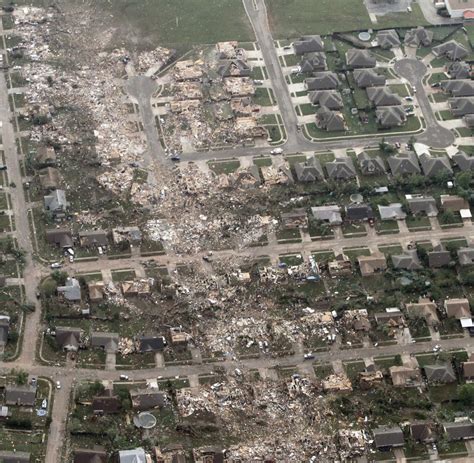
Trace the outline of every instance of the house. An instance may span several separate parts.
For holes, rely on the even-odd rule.
[[[55,217],[64,217],[67,210],[69,206],[69,204],[66,198],[66,194],[64,190],[57,189],[51,192],[48,195],[44,196],[44,206],[45,210],[51,213]]]
[[[464,116],[468,114],[474,114],[474,97],[461,97],[459,98],[452,98],[448,99],[448,103],[450,107],[452,114],[456,117],[460,117]]]
[[[422,379],[421,374],[419,368],[415,368],[406,366],[393,366],[388,369],[389,371],[394,387],[417,387],[422,384]]]
[[[323,129],[329,132],[336,131],[343,131],[347,130],[345,122],[344,117],[341,112],[332,111],[325,107],[320,107],[316,112],[316,124],[318,128]]]
[[[405,45],[413,47],[428,47],[432,44],[433,36],[434,35],[432,31],[424,28],[425,27],[418,26],[418,27],[407,31],[405,35],[404,40]]]
[[[377,449],[386,449],[398,447],[403,447],[405,443],[403,433],[400,427],[395,427],[390,428],[384,427],[380,427],[374,430],[374,438]]]
[[[428,177],[432,177],[445,174],[452,175],[453,171],[450,164],[448,157],[446,155],[440,156],[433,156],[426,154],[420,154],[419,159],[424,175]]]
[[[443,245],[439,245],[434,247],[433,251],[428,252],[428,260],[430,268],[439,268],[448,266],[452,263],[451,253],[445,249]]]
[[[8,341],[9,327],[10,321],[10,317],[6,316],[1,316],[0,319],[0,348],[4,348]]]
[[[345,179],[350,179],[356,177],[356,171],[352,159],[349,157],[345,157],[343,158],[337,158],[330,162],[327,162],[325,166],[329,178],[336,180]]]
[[[115,353],[118,351],[119,339],[119,333],[97,332],[91,333],[90,344],[91,348],[98,347],[103,348],[106,353]]]
[[[401,152],[396,155],[388,157],[388,163],[393,176],[397,176],[398,175],[417,174],[421,172],[421,171],[416,154],[412,152]]]
[[[67,229],[63,228],[59,228],[57,229],[51,229],[46,231],[46,239],[50,244],[54,245],[63,249],[68,248],[73,248],[73,241],[71,231]]]
[[[158,408],[162,408],[166,403],[166,395],[162,392],[155,388],[149,388],[145,389],[130,390],[130,397],[132,402],[132,406],[134,410],[142,411],[146,411]]]
[[[83,330],[79,328],[63,327],[58,326],[56,329],[56,342],[59,347],[66,351],[77,351],[81,343],[81,339]]]
[[[357,69],[353,71],[353,75],[356,85],[360,88],[374,87],[381,86],[385,85],[386,81],[386,77],[384,75],[378,74],[375,70],[371,69]]]
[[[136,448],[129,450],[123,450],[118,452],[119,463],[147,463],[146,453],[143,448]]]
[[[366,152],[362,152],[357,155],[360,168],[363,175],[385,175],[386,171],[384,163],[380,156],[376,156],[372,157]]]
[[[331,71],[325,72],[316,72],[312,78],[306,79],[304,83],[305,87],[308,91],[319,90],[334,90],[339,86],[340,82],[337,74]]]
[[[383,271],[387,269],[387,264],[385,256],[381,253],[377,253],[369,256],[359,256],[358,261],[362,277],[363,276],[369,276],[375,273]]]
[[[474,9],[474,0],[445,0],[445,5],[448,12],[451,18],[456,19],[468,19],[465,13],[471,13]]]
[[[346,59],[347,67],[352,69],[369,68],[374,68],[376,65],[376,59],[368,50],[354,49],[355,48],[347,50],[346,55]]]
[[[454,441],[463,440],[474,439],[474,424],[469,421],[464,422],[446,423],[442,424],[444,430],[448,437],[448,441]]]
[[[121,400],[118,396],[114,394],[112,390],[107,390],[103,395],[94,397],[92,401],[92,409],[94,414],[99,415],[116,414],[120,412],[122,408]]]
[[[466,381],[469,382],[473,382],[474,378],[474,354],[471,354],[471,355],[468,361],[462,363],[463,372],[463,376]]]
[[[441,82],[441,87],[444,91],[448,93],[453,97],[465,97],[474,96],[474,82],[469,79],[459,79],[457,80],[447,80]]]
[[[331,277],[334,277],[343,275],[347,275],[352,273],[352,265],[350,260],[348,256],[342,253],[336,255],[334,260],[328,262],[328,271]]]
[[[395,29],[389,29],[387,30],[382,30],[377,32],[376,39],[379,46],[383,49],[389,49],[400,46],[401,42],[399,37]]]
[[[448,383],[452,383],[456,381],[456,375],[450,362],[444,362],[446,363],[441,363],[429,365],[425,365],[423,369],[427,379],[428,383],[441,383],[445,384]]]
[[[76,449],[74,452],[74,458],[73,463],[108,463],[108,458],[107,454],[105,450],[101,448],[95,449]]]
[[[409,250],[399,255],[391,255],[392,263],[395,269],[410,270],[418,270],[423,268],[417,254],[416,250]]]
[[[326,55],[324,53],[316,52],[305,56],[305,58],[298,64],[300,73],[311,73],[319,71],[326,71],[327,69]]]
[[[43,190],[47,191],[51,191],[57,189],[59,185],[59,173],[58,169],[52,167],[48,167],[43,169],[38,172],[39,182]]]
[[[399,309],[395,308],[389,308],[382,312],[374,313],[374,317],[377,324],[382,326],[386,325],[394,327],[400,327],[405,325],[405,320],[402,313]]]
[[[119,244],[124,242],[133,243],[139,243],[142,239],[142,233],[138,227],[120,227],[112,230],[112,239],[114,244]]]
[[[444,302],[444,307],[446,311],[447,316],[458,319],[466,318],[470,318],[472,317],[469,300],[466,298],[455,298],[451,299],[446,299]]]
[[[460,266],[474,265],[474,247],[465,247],[458,249],[457,254]]]
[[[98,281],[100,282],[91,282],[87,283],[88,292],[89,296],[89,300],[92,302],[98,302],[103,300],[105,295],[105,285],[103,281]]]
[[[165,348],[167,344],[166,339],[162,336],[142,336],[138,338],[139,346],[139,350],[141,353],[152,352],[161,352]]]
[[[290,212],[284,213],[281,214],[281,217],[283,225],[286,229],[307,228],[308,224],[308,220],[306,210],[303,208],[297,208]]]
[[[401,203],[392,203],[387,206],[378,205],[379,215],[380,213],[381,220],[404,220],[406,217],[406,213],[404,212],[403,207]]]
[[[26,452],[18,451],[0,451],[0,462],[3,463],[28,463],[32,460],[31,459],[30,453]]]
[[[420,297],[418,303],[412,303],[406,304],[406,309],[410,317],[417,317],[424,318],[429,326],[435,325],[439,323],[439,319],[437,313],[437,307],[435,303],[428,299]]]
[[[380,128],[390,128],[400,126],[406,122],[407,117],[403,106],[379,106],[376,110],[376,120]]]
[[[429,217],[436,217],[439,212],[437,208],[436,201],[433,197],[429,196],[424,197],[408,197],[407,200],[408,206],[410,210],[413,215],[421,215],[423,214]]]
[[[294,164],[294,167],[296,175],[298,181],[303,182],[314,182],[318,180],[324,180],[324,173],[320,161],[316,157],[312,156],[304,162]]]
[[[392,92],[388,87],[367,87],[366,90],[367,96],[372,105],[377,107],[384,106],[397,106],[402,105],[402,101],[401,97],[397,94]]]
[[[474,170],[474,156],[470,156],[463,151],[458,151],[452,158],[455,163],[459,168],[461,171],[465,171]]]
[[[7,385],[5,388],[5,403],[8,407],[13,405],[32,407],[35,403],[37,390],[37,386],[27,385]]]
[[[105,247],[108,245],[108,241],[107,232],[103,230],[99,229],[98,230],[86,231],[79,232],[79,240],[81,247],[89,248],[98,246]]]
[[[50,146],[42,145],[37,148],[35,160],[38,167],[43,167],[54,166],[56,163],[56,154],[54,148]]]
[[[424,443],[430,443],[435,441],[436,437],[434,431],[435,425],[431,422],[416,422],[410,424],[410,434],[415,442]]]
[[[72,302],[76,302],[81,300],[81,289],[79,281],[75,278],[67,277],[66,281],[64,286],[58,286],[57,289],[58,294],[62,295],[62,297],[68,301]]]
[[[339,92],[332,90],[319,90],[310,92],[308,96],[310,101],[314,105],[318,105],[323,106],[331,110],[338,110],[344,107],[341,95]]]
[[[346,214],[345,218],[349,221],[353,222],[360,221],[365,221],[374,219],[374,214],[372,209],[370,205],[366,204],[351,204],[346,207]]]
[[[443,210],[447,211],[458,212],[463,209],[469,209],[469,205],[467,201],[463,198],[459,196],[455,195],[440,195],[440,202]]]
[[[451,79],[470,79],[471,75],[471,65],[466,62],[462,61],[458,61],[450,64],[447,68],[447,73]]]
[[[342,225],[341,208],[336,205],[329,205],[325,206],[313,207],[311,208],[311,212],[314,218],[321,221],[328,223],[331,225]]]
[[[315,35],[313,36],[309,36],[301,37],[299,40],[292,43],[293,48],[295,55],[302,55],[307,53],[320,52],[324,52],[324,43],[319,35]]]
[[[122,292],[125,297],[145,297],[151,295],[151,288],[150,283],[148,279],[140,279],[142,280],[127,281],[121,282],[121,288]]]
[[[452,61],[458,61],[466,57],[469,53],[465,47],[454,40],[449,41],[444,43],[436,46],[432,48],[432,52],[436,57],[444,56]]]

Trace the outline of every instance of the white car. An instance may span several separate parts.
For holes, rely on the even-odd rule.
[[[74,256],[70,255],[69,257],[69,261],[70,263],[74,263]]]
[[[99,255],[103,255],[103,248],[100,246],[98,246],[98,249],[97,247]]]
[[[56,262],[50,265],[51,269],[57,269],[61,268],[62,265],[59,263]]]
[[[129,380],[129,376],[127,375],[121,374],[119,378],[121,378],[119,379],[123,381],[127,381]]]
[[[61,389],[61,384],[59,380],[57,381],[56,382],[56,389]]]

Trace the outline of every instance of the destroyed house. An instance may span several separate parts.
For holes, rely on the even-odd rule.
[[[425,27],[418,26],[418,27],[407,31],[405,34],[404,43],[409,46],[413,47],[417,47],[421,46],[424,47],[428,47],[432,44],[433,36],[434,35],[432,31],[424,28]]]
[[[413,215],[425,215],[429,217],[436,217],[439,212],[437,208],[436,201],[433,197],[429,196],[424,197],[411,197],[407,198],[408,207]]]
[[[356,171],[352,159],[349,157],[345,157],[343,158],[336,158],[334,161],[328,162],[325,165],[328,175],[329,179],[339,180],[350,179],[356,177]]]
[[[448,101],[453,116],[457,117],[461,117],[470,114],[474,114],[474,97],[460,97],[458,98],[450,98]]]
[[[353,204],[346,206],[346,214],[345,216],[346,220],[353,222],[372,220],[374,218],[374,214],[372,209],[370,205],[366,204]]]
[[[92,401],[92,409],[94,414],[106,415],[107,414],[116,414],[120,412],[122,408],[122,404],[121,399],[110,390],[109,390],[103,395],[94,397]]]
[[[312,156],[304,162],[295,164],[294,167],[296,175],[298,181],[303,182],[314,182],[318,180],[324,180],[324,175],[322,167],[320,162],[316,157]]]
[[[66,281],[64,286],[58,286],[57,289],[58,294],[62,296],[66,300],[72,302],[76,302],[81,300],[81,289],[79,281],[75,278],[67,277]]]
[[[98,246],[105,247],[108,245],[108,241],[107,232],[103,230],[95,230],[91,231],[85,231],[79,232],[79,242],[82,247],[96,247]]]
[[[87,283],[88,292],[90,301],[93,302],[97,302],[103,300],[105,293],[105,286],[104,282],[100,281],[101,282],[91,282]]]
[[[90,346],[94,348],[95,347],[103,348],[105,352],[110,353],[115,353],[118,351],[119,339],[119,334],[117,333],[99,332],[95,332],[91,334],[90,342]]]
[[[387,264],[385,256],[380,253],[369,256],[359,256],[358,261],[362,277],[363,276],[369,276],[375,273],[381,272],[387,269]]]
[[[336,91],[332,90],[320,90],[310,92],[308,96],[311,104],[323,106],[331,110],[337,110],[341,109],[344,105],[340,93]]]
[[[384,106],[397,106],[402,104],[402,100],[398,94],[394,93],[386,87],[367,87],[366,90],[367,96],[372,105],[377,107]]]
[[[124,243],[122,242],[137,243],[142,240],[142,233],[138,227],[119,227],[121,228],[116,228],[112,230],[112,238],[114,243],[117,244]]]
[[[457,254],[460,266],[464,266],[473,265],[474,263],[474,247],[464,247],[459,249],[458,248]]]
[[[109,460],[106,451],[102,449],[76,449],[74,452],[74,458],[73,463],[107,463]]]
[[[73,247],[73,241],[71,231],[63,228],[57,229],[46,230],[46,239],[49,243],[64,249],[65,248],[69,248]]]
[[[441,82],[441,87],[444,91],[448,93],[453,97],[465,97],[474,96],[474,82],[469,79],[459,79],[457,80],[447,80]]]
[[[351,274],[352,272],[352,265],[350,260],[348,256],[344,254],[339,254],[335,256],[335,260],[328,262],[328,271],[331,277],[335,277],[337,276]]]
[[[447,174],[451,176],[453,172],[448,158],[447,156],[432,156],[427,154],[423,154],[419,156],[420,162],[424,175],[428,177],[433,177],[437,175]]]
[[[7,385],[5,388],[5,404],[8,406],[15,406],[13,405],[32,407],[35,403],[37,391],[37,387],[29,385]]]
[[[344,118],[341,112],[332,111],[325,107],[320,107],[316,112],[316,124],[318,128],[323,129],[330,132],[333,131],[346,131],[346,126]]]
[[[360,169],[363,175],[384,175],[386,172],[385,166],[380,156],[376,156],[372,157],[366,152],[362,152],[357,155]]]
[[[346,59],[347,67],[352,69],[365,68],[372,68],[376,66],[376,60],[374,56],[367,50],[355,49],[349,49],[346,53]]]
[[[30,453],[26,452],[18,451],[0,451],[0,462],[3,463],[30,463],[31,459],[31,457]]]
[[[453,160],[461,171],[465,171],[474,170],[474,156],[470,156],[463,151],[459,151],[453,156]]]
[[[139,350],[141,353],[152,352],[158,352],[163,351],[167,344],[166,339],[162,336],[143,336],[138,339],[139,343]]]
[[[417,387],[422,384],[422,379],[421,374],[419,369],[405,366],[391,366],[389,370],[393,385],[397,387]]]
[[[62,349],[66,351],[78,351],[82,336],[83,330],[79,328],[63,327],[56,327],[56,342],[58,346]]]
[[[331,71],[325,72],[316,72],[312,78],[305,79],[305,87],[308,91],[321,90],[334,90],[339,86],[340,82],[337,76],[337,74]]]
[[[391,427],[393,428],[380,427],[374,430],[374,436],[375,444],[378,449],[386,449],[399,447],[403,447],[405,443],[403,433],[400,427]]]
[[[53,147],[43,145],[38,147],[36,154],[35,160],[36,164],[40,167],[54,166],[56,163],[56,154]]]
[[[225,78],[228,77],[249,77],[251,74],[251,69],[249,65],[243,60],[238,59],[236,60],[232,60],[222,64],[220,64],[217,71],[220,76]]]
[[[69,206],[69,204],[66,198],[66,194],[64,190],[57,189],[49,193],[48,195],[44,196],[44,207],[46,211],[51,212],[54,216],[58,217],[59,216],[63,216],[66,212]]]
[[[51,191],[57,189],[59,185],[59,172],[56,168],[48,167],[39,171],[38,176],[40,184],[42,189],[46,191]]]
[[[384,30],[378,31],[376,37],[378,45],[383,49],[389,49],[400,46],[400,39],[395,29]]]
[[[149,388],[151,389],[139,389],[130,391],[130,397],[132,402],[132,406],[134,410],[142,411],[146,411],[158,408],[162,408],[166,403],[166,398],[165,394],[157,389]]]
[[[447,436],[449,441],[454,441],[463,440],[474,439],[474,424],[469,421],[464,422],[443,423],[443,428]]]
[[[119,463],[148,463],[147,460],[145,450],[142,448],[134,448],[136,449],[124,450],[118,451]]]
[[[470,304],[468,298],[455,298],[451,299],[446,299],[444,302],[444,307],[446,311],[447,316],[453,318],[460,319],[467,318],[471,318],[472,316],[470,309]]]
[[[406,122],[406,114],[404,109],[402,105],[398,106],[381,106],[377,107],[376,112],[376,120],[378,124],[381,128],[390,128],[400,126]]]
[[[401,311],[397,309],[398,310],[391,310],[383,312],[374,313],[374,317],[377,324],[383,326],[383,325],[400,326],[404,326],[405,322],[403,315]]]
[[[444,383],[442,384],[452,383],[456,381],[456,375],[450,362],[448,362],[429,365],[425,365],[424,370],[428,383]]]
[[[317,52],[306,56],[298,65],[301,73],[305,73],[308,74],[319,71],[326,71],[327,67],[326,54]]]
[[[311,212],[314,218],[321,221],[328,223],[331,225],[338,225],[342,224],[341,209],[338,205],[330,205],[326,206],[312,207]]]
[[[436,56],[444,56],[452,61],[458,61],[466,57],[469,53],[465,47],[454,40],[450,40],[450,41],[436,46],[432,48],[432,53]]]
[[[457,61],[459,62],[454,62],[449,65],[447,69],[448,76],[452,79],[470,79],[471,75],[471,65],[466,62],[462,61]]]
[[[416,250],[407,250],[403,254],[395,255],[391,255],[393,267],[396,269],[407,270],[419,270],[423,268],[417,254]]]
[[[306,210],[303,208],[297,208],[290,212],[284,213],[281,214],[282,223],[286,229],[304,228],[308,226],[308,220]]]
[[[295,55],[301,55],[309,53],[318,52],[324,52],[324,43],[319,35],[312,36],[302,37],[299,40],[292,43],[293,48]]]
[[[364,88],[381,86],[385,85],[386,79],[385,75],[380,75],[376,73],[373,69],[359,69],[353,71],[354,81],[355,79],[356,85],[360,88]]]
[[[420,173],[421,171],[416,154],[412,152],[401,152],[394,156],[390,156],[388,159],[388,163],[392,173],[395,176],[399,175],[416,174]]]
[[[238,42],[236,41],[226,41],[222,42],[218,42],[215,47],[217,56],[220,59],[231,59],[236,58],[237,54]]]

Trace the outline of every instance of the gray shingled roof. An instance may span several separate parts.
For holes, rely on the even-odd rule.
[[[402,100],[398,94],[392,92],[389,88],[385,87],[368,87],[366,90],[367,96],[370,102],[377,107],[382,106],[397,106],[402,104]]]
[[[474,114],[474,97],[460,97],[458,98],[450,98],[448,101],[451,111],[453,115],[459,117],[463,116],[467,114]]]
[[[467,49],[462,45],[454,40],[451,40],[447,42],[436,46],[432,48],[432,53],[436,56],[444,56],[452,61],[456,61],[461,59],[465,57],[469,54]]]
[[[452,159],[456,164],[458,166],[460,170],[465,171],[470,170],[474,170],[474,156],[470,156],[463,151],[460,151],[454,155]]]
[[[403,210],[402,203],[392,203],[387,206],[378,205],[378,210],[382,220],[389,220],[398,219],[402,220],[406,218],[406,214]]]
[[[309,93],[309,99],[313,105],[318,104],[332,110],[337,110],[343,108],[343,103],[342,98],[339,92],[332,90],[322,90],[320,91],[314,91]]]
[[[328,131],[342,131],[346,130],[345,122],[343,116],[340,112],[332,111],[325,107],[320,107],[316,112],[316,123],[319,128],[324,129]]]
[[[376,111],[376,119],[378,124],[382,127],[387,128],[399,126],[406,121],[406,114],[403,106],[379,106]]]
[[[448,158],[446,155],[440,156],[435,157],[427,154],[422,154],[419,158],[420,163],[424,174],[428,177],[432,177],[441,174],[452,174],[453,172]]]
[[[313,156],[309,158],[306,162],[302,163],[296,163],[294,167],[298,182],[312,182],[324,179],[324,173],[320,161]]]
[[[380,427],[374,430],[374,437],[376,448],[399,447],[404,445],[404,436],[402,431],[400,427],[397,426],[392,428]]]
[[[118,352],[119,337],[119,333],[99,332],[92,332],[90,340],[91,347],[99,347],[103,348],[106,352],[113,353]]]
[[[81,290],[80,285],[78,280],[74,278],[67,278],[66,282],[64,286],[57,286],[57,292],[63,295],[66,300],[71,301],[81,301]]]
[[[459,262],[459,264],[462,266],[470,265],[474,264],[474,247],[465,247],[458,249],[457,253]]]
[[[424,369],[428,382],[435,383],[450,383],[456,381],[456,375],[450,362],[437,364],[429,365],[425,365]]]
[[[372,157],[366,152],[360,152],[357,157],[362,174],[367,175],[382,175],[386,173],[386,171],[384,163],[380,156],[376,156]]]
[[[422,197],[408,198],[407,201],[409,207],[412,214],[416,215],[417,214],[424,214],[429,217],[433,217],[437,216],[439,212],[436,204],[436,200],[430,196],[425,196],[427,197]]]
[[[296,55],[301,55],[307,53],[316,52],[320,52],[324,51],[324,43],[319,35],[314,35],[316,36],[311,36],[301,37],[300,40],[293,42],[293,48]]]
[[[353,48],[346,51],[346,62],[348,67],[356,69],[357,68],[372,68],[376,66],[376,60],[374,56],[367,50],[355,49]]]
[[[418,257],[416,250],[409,250],[399,255],[392,255],[392,262],[393,266],[397,269],[412,270],[418,270],[423,268]]]
[[[342,223],[341,210],[340,206],[334,205],[325,206],[313,207],[311,209],[312,214],[315,219],[327,222],[332,225],[337,225]]]
[[[474,81],[467,79],[458,79],[456,80],[447,80],[441,82],[441,87],[453,97],[461,97],[474,96]]]
[[[471,72],[471,65],[463,61],[458,61],[460,62],[455,62],[449,65],[448,70],[447,72],[452,79],[466,79],[470,78]]]
[[[375,70],[371,69],[357,69],[353,71],[354,80],[359,88],[365,88],[370,87],[381,86],[385,85],[386,77],[382,75],[377,74]]]
[[[390,167],[391,171],[393,175],[400,175],[420,173],[421,171],[416,154],[412,152],[402,152],[388,158],[388,163]]]
[[[81,337],[83,330],[79,328],[66,327],[62,327],[58,326],[56,329],[56,341],[58,346],[66,350],[73,351],[77,351],[79,347]]]
[[[326,55],[323,53],[312,53],[304,58],[299,64],[301,68],[301,72],[308,73],[315,71],[322,71],[327,69],[326,60]]]
[[[431,45],[433,38],[433,32],[421,26],[417,27],[406,32],[405,36],[404,41],[406,45],[415,47],[422,46],[427,47]]]
[[[329,178],[336,179],[345,179],[354,178],[356,175],[356,171],[352,160],[349,156],[345,158],[338,158],[331,162],[326,163],[325,165]]]
[[[336,89],[340,83],[336,73],[329,71],[316,72],[313,77],[305,80],[305,83],[308,90],[327,90]]]
[[[63,212],[68,208],[68,203],[66,198],[66,194],[64,190],[57,189],[44,197],[44,206],[47,211],[56,212]]]
[[[388,49],[399,46],[401,42],[399,37],[395,29],[384,30],[378,31],[376,36],[377,40],[379,46],[384,49]]]
[[[451,441],[459,440],[470,439],[474,438],[474,424],[470,422],[459,422],[455,423],[443,423],[443,427],[445,431],[448,436],[448,440]]]

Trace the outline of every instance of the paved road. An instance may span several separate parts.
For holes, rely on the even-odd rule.
[[[418,2],[424,15],[426,20],[430,23],[436,25],[456,24],[459,23],[459,20],[448,18],[442,17],[436,13],[436,9],[434,6],[433,0],[418,0]]]
[[[455,139],[454,135],[450,130],[443,127],[438,123],[427,95],[424,88],[422,80],[426,73],[427,69],[425,65],[420,60],[407,58],[395,62],[394,69],[397,74],[407,79],[416,90],[417,101],[422,111],[426,127],[425,132],[421,135],[417,136],[417,140],[434,148],[444,148],[454,143]]]

